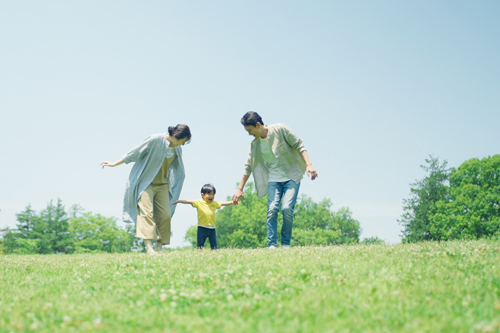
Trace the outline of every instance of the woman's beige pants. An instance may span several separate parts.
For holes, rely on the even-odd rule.
[[[137,237],[146,240],[156,240],[161,244],[170,244],[171,226],[171,215],[168,184],[156,185],[151,184],[142,194],[138,202],[138,213],[136,229]]]

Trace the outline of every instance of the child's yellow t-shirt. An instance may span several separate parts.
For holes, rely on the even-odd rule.
[[[207,203],[204,199],[200,199],[193,201],[192,206],[197,208],[198,214],[198,226],[210,227],[215,228],[215,214],[216,210],[221,208],[221,202],[217,202]]]

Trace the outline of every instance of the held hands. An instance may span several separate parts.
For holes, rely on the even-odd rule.
[[[234,205],[238,205],[239,203],[239,198],[242,198],[243,202],[245,201],[244,194],[239,188],[234,195],[233,194],[232,201]]]
[[[306,171],[308,175],[311,179],[312,180],[316,179],[318,176],[318,174],[314,167],[313,168],[312,164],[308,164],[306,168]]]

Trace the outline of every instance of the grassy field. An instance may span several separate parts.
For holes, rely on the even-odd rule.
[[[125,254],[0,256],[0,332],[70,332],[74,331],[123,332],[373,332],[498,332],[500,325],[500,242],[474,241],[385,246],[346,246],[293,248],[286,250],[185,250],[169,251],[154,257],[137,254]]]

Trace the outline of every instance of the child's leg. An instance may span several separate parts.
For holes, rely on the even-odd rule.
[[[207,237],[209,236],[208,232],[207,232],[209,229],[202,227],[198,227],[197,236],[197,248],[203,248]]]
[[[209,236],[209,240],[212,251],[213,250],[217,249],[216,229],[207,229],[210,231]]]

